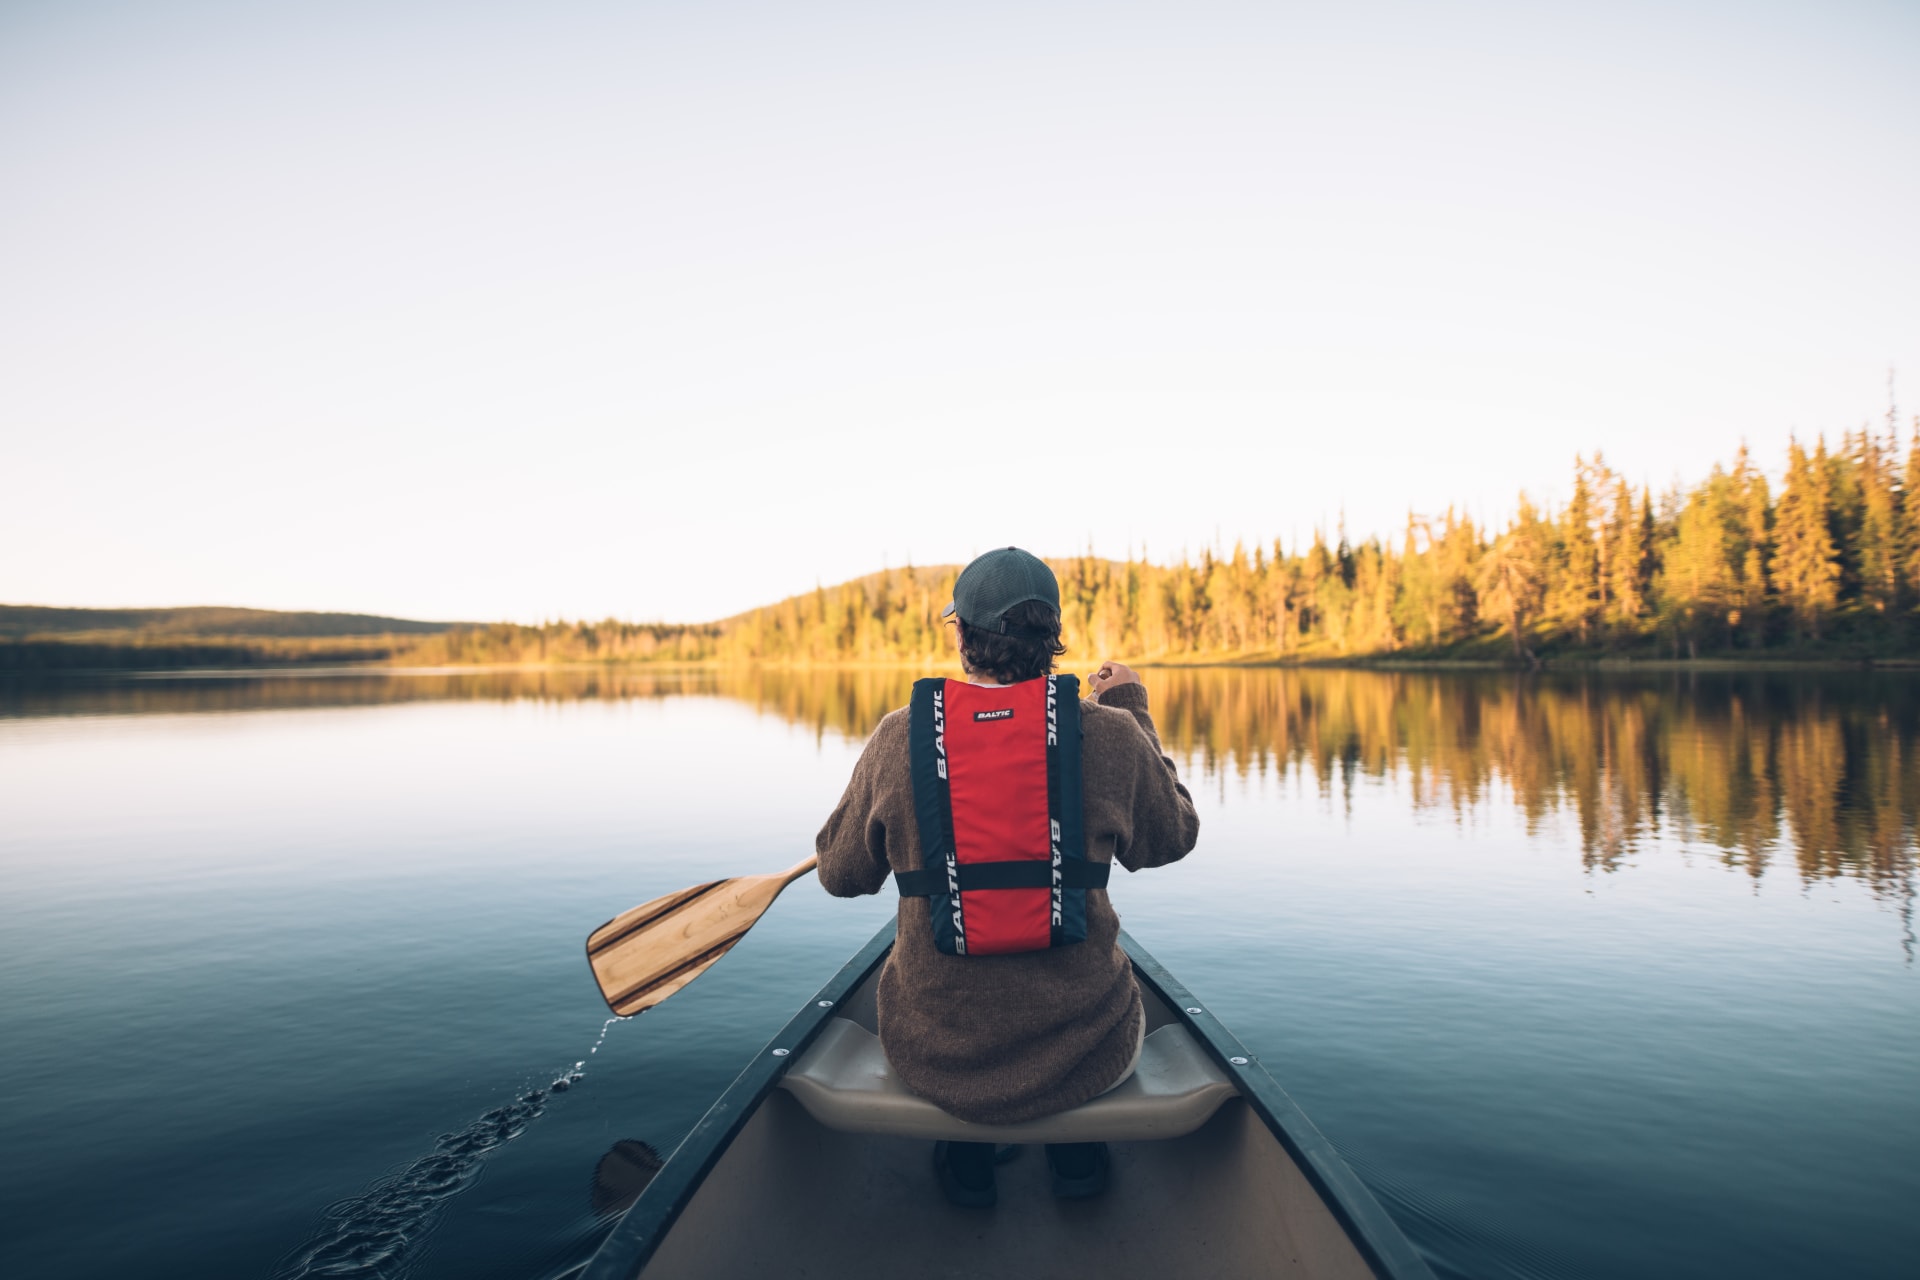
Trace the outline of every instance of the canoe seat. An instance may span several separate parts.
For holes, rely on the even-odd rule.
[[[1224,1101],[1237,1095],[1237,1089],[1182,1026],[1168,1023],[1147,1034],[1134,1074],[1117,1087],[1073,1110],[1017,1125],[981,1125],[961,1121],[910,1091],[894,1073],[875,1034],[849,1019],[832,1017],[809,1048],[791,1065],[780,1082],[819,1124],[837,1131],[942,1140],[1018,1143],[1154,1140],[1182,1136],[1200,1128]]]

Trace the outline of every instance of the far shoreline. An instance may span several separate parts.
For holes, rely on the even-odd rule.
[[[0,680],[63,678],[211,679],[369,676],[424,677],[487,674],[589,673],[790,672],[918,672],[930,675],[959,675],[958,664],[900,660],[815,661],[719,660],[634,660],[409,664],[405,662],[276,661],[166,665],[141,664],[139,651],[131,646],[124,656],[132,661],[77,665],[11,665],[0,661]],[[1536,665],[1480,658],[1363,657],[1289,658],[1257,655],[1119,657],[1138,669],[1155,671],[1244,669],[1444,674],[1448,673],[1571,674],[1920,671],[1920,658],[1805,656],[1667,658],[1663,657],[1543,657]],[[1067,672],[1091,662],[1070,656],[1059,665]]]

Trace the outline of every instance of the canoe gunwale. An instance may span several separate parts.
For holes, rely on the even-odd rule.
[[[1287,1152],[1381,1280],[1436,1280],[1430,1267],[1359,1176],[1252,1053],[1161,964],[1123,929],[1118,938],[1140,981],[1152,989],[1234,1083],[1243,1098]],[[1234,1064],[1234,1057],[1244,1058],[1246,1065]]]
[[[879,966],[893,946],[897,921],[890,921],[769,1041],[683,1139],[637,1201],[625,1213],[582,1270],[579,1280],[631,1280],[641,1271],[724,1152],[801,1051],[807,1047],[846,998]],[[789,1052],[776,1056],[773,1051],[782,1047]]]
[[[762,1049],[688,1133],[636,1202],[626,1211],[578,1275],[578,1280],[630,1280],[639,1275],[727,1148],[791,1066],[851,994],[876,971],[893,947],[898,921],[888,921]],[[1380,1280],[1435,1280],[1432,1270],[1365,1184],[1253,1054],[1155,958],[1122,929],[1118,939],[1140,981],[1154,992],[1232,1080],[1240,1095],[1285,1150]]]

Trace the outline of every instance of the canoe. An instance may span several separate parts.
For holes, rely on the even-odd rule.
[[[1433,1280],[1431,1270],[1362,1182],[1250,1052],[1129,935],[1120,935],[1146,1003],[1148,1033],[1135,1074],[1121,1086],[1074,1111],[1017,1126],[974,1126],[948,1116],[899,1085],[878,1049],[873,990],[895,933],[889,922],[755,1057],[652,1177],[581,1272],[581,1280],[681,1280],[770,1275],[858,1280],[865,1277],[1152,1277]],[[1032,1148],[997,1169],[998,1204],[990,1209],[953,1207],[943,1198],[932,1167],[930,1137],[1029,1145],[1053,1141],[1108,1141],[1112,1152],[1111,1182],[1104,1195],[1079,1201],[1052,1198],[1043,1152]]]

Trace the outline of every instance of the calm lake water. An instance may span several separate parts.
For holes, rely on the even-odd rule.
[[[724,963],[655,1012],[609,1026],[581,954],[585,933],[624,907],[700,879],[785,867],[805,854],[878,715],[906,700],[907,673],[561,673],[198,677],[0,687],[0,1275],[562,1277],[590,1254],[619,1204],[608,1176],[643,1142],[666,1154],[747,1059],[893,909],[883,897],[849,904],[799,882]],[[1484,1277],[1911,1277],[1920,1243],[1920,984],[1913,913],[1920,792],[1920,679],[1890,675],[1470,676],[1252,670],[1148,672],[1156,716],[1202,808],[1202,843],[1184,864],[1117,880],[1112,895],[1127,927],[1228,1022],[1353,1163],[1443,1275]]]

